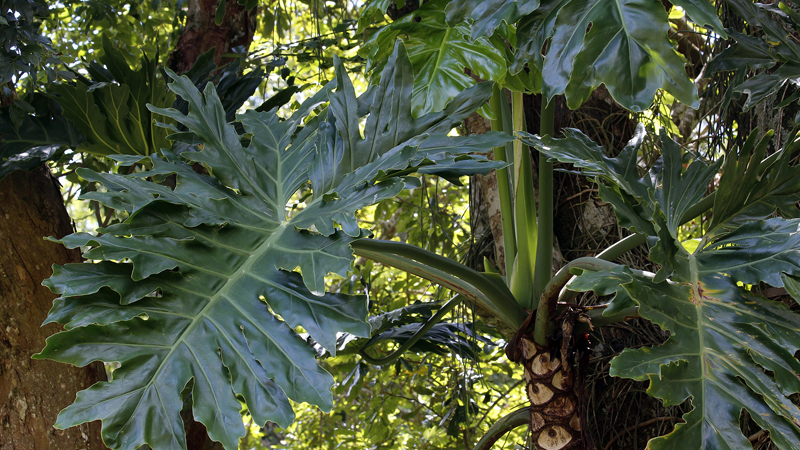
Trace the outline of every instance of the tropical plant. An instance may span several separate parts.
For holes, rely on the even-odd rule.
[[[646,138],[644,126],[615,158],[578,130],[554,129],[556,95],[575,109],[602,83],[617,103],[636,112],[647,109],[660,89],[689,106],[698,106],[697,90],[669,39],[668,13],[659,1],[432,1],[376,32],[364,49],[376,83],[358,97],[341,62],[336,61],[336,78],[282,121],[276,110],[247,111],[232,125],[212,84],[201,93],[190,79],[171,74],[170,89],[189,105],[185,112],[150,105],[149,113],[173,119],[181,153],[157,148],[121,159],[147,168],[124,175],[80,169],[78,174],[105,187],[85,196],[121,212],[123,221],[100,230],[100,235],[74,234],[59,241],[68,247],[88,247],[85,257],[98,263],[60,266],[45,284],[59,295],[47,320],[66,325],[37,356],[81,366],[96,360],[120,362],[111,381],[90,387],[59,416],[59,428],[102,419],[104,442],[116,448],[186,448],[180,411],[187,403],[213,439],[233,450],[246,432],[241,419],[242,404],[254,422],[287,425],[295,418],[289,399],[331,410],[333,378],[314,361],[318,355],[357,353],[365,363],[387,366],[408,351],[464,350],[477,325],[457,329],[442,321],[455,305],[468,300],[506,335],[508,358],[522,364],[529,405],[499,420],[475,447],[488,448],[512,428],[528,426],[533,449],[590,447],[581,395],[587,330],[634,318],[647,318],[672,334],[662,346],[625,350],[611,365],[612,375],[651,382],[647,392],[669,405],[691,400],[691,410],[670,434],[651,440],[647,448],[749,448],[738,425],[745,410],[779,448],[799,448],[800,410],[790,397],[799,392],[800,317],[784,305],[759,295],[756,285],[783,287],[800,301],[799,215],[800,175],[791,160],[798,149],[794,133],[783,149],[767,158],[770,134],[760,140],[757,131],[715,163],[684,152],[665,132],[657,140],[662,157],[651,167],[640,167],[639,152]],[[483,273],[411,244],[370,239],[354,218],[357,211],[420,185],[413,173],[450,177],[498,170],[506,274]],[[619,223],[632,234],[598,255],[570,261],[553,276],[553,161],[574,165],[596,181],[600,197],[614,207]],[[396,311],[367,320],[367,297],[325,291],[325,275],[347,273],[355,254],[427,279],[456,294],[449,302]],[[766,36],[779,35],[777,50],[760,47],[752,67],[792,67],[794,42],[772,27]],[[727,36],[711,4],[703,0],[674,1],[699,28],[705,26],[720,40]],[[452,128],[482,106],[495,132],[465,137],[448,136]],[[658,271],[654,274],[610,262],[646,242]],[[543,94],[538,136],[524,132],[523,91]],[[732,0],[743,19],[767,28],[766,8]],[[691,242],[684,241],[680,226],[709,213],[711,219]],[[590,290],[613,300],[593,307],[576,306],[576,293]],[[389,1],[368,2],[360,27],[363,31]],[[739,45],[720,58],[744,57],[752,39],[730,32]],[[399,343],[389,356],[377,358],[371,348],[386,340]],[[538,151],[538,183],[534,192],[533,164],[528,146]],[[472,154],[494,147],[496,163]],[[790,77],[781,75],[763,90],[772,92]],[[463,69],[495,82],[474,84]]]
[[[352,215],[358,209],[394,195],[414,181],[403,176],[411,171],[435,172],[488,171],[499,165],[466,155],[504,137],[493,134],[470,137],[447,137],[449,130],[490,97],[491,85],[478,85],[455,98],[444,111],[413,119],[410,114],[411,67],[402,44],[398,44],[378,86],[357,99],[341,64],[335,83],[309,99],[288,119],[281,122],[275,112],[248,112],[240,117],[249,143],[245,148],[234,128],[225,121],[222,106],[211,83],[202,95],[188,79],[174,75],[170,88],[189,103],[188,116],[172,109],[152,109],[186,126],[202,144],[202,151],[184,151],[180,156],[206,165],[214,178],[196,173],[176,156],[162,150],[166,158],[148,157],[153,169],[126,176],[79,171],[81,177],[103,183],[108,191],[86,196],[130,215],[125,222],[106,228],[101,236],[75,234],[60,241],[69,247],[94,246],[85,256],[103,262],[63,266],[46,284],[61,295],[48,320],[62,322],[69,330],[54,336],[38,357],[83,365],[97,358],[121,361],[111,382],[99,384],[80,394],[77,403],[61,413],[58,427],[103,418],[105,443],[122,448],[137,448],[145,443],[158,448],[183,448],[185,444],[180,418],[183,391],[190,382],[194,416],[208,427],[210,437],[233,449],[244,432],[237,395],[243,398],[251,415],[260,423],[272,421],[285,426],[294,418],[287,396],[330,410],[332,377],[316,365],[315,354],[296,333],[298,326],[332,355],[337,351],[336,332],[369,335],[365,297],[325,294],[324,275],[329,272],[344,274],[352,259],[348,244],[363,235]],[[309,180],[314,195],[297,213],[286,214],[297,190]],[[91,355],[75,350],[98,342],[105,341],[109,353]],[[146,179],[177,174],[175,190]],[[328,98],[331,104],[308,120],[297,134],[297,127]],[[360,137],[358,118],[367,115],[365,138]],[[209,260],[227,261],[224,265],[207,266]],[[219,339],[205,339],[207,333],[221,333]],[[228,392],[220,389],[227,379]]]

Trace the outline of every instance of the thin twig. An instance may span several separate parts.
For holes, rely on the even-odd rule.
[[[503,399],[507,399],[510,392],[518,386],[523,383],[524,380],[519,380],[511,386],[506,392],[505,394],[501,395],[488,407],[486,412],[474,428],[478,429],[484,421],[491,410],[496,406],[499,401]]]
[[[609,450],[614,443],[621,437],[627,433],[629,433],[639,428],[648,426],[658,422],[668,421],[672,421],[680,423],[686,422],[683,419],[675,417],[657,417],[641,423],[632,426],[614,436],[606,445],[603,450]]]

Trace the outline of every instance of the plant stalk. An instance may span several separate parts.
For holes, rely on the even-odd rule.
[[[529,406],[517,410],[509,414],[498,420],[475,446],[473,450],[490,450],[493,444],[510,431],[518,427],[529,424],[531,416],[531,409]]]
[[[644,234],[635,233],[615,243],[596,256],[599,259],[608,261],[612,261],[618,258],[624,254],[645,243],[648,237]]]
[[[513,142],[514,150],[514,168],[515,172],[514,185],[515,192],[514,201],[514,212],[517,246],[518,251],[513,276],[510,283],[511,290],[518,303],[524,308],[532,310],[537,307],[538,297],[534,296],[534,258],[537,248],[537,225],[530,150],[518,139]],[[513,92],[513,130],[524,130],[523,94],[519,92]]]
[[[553,202],[553,163],[548,161],[544,155],[540,155],[538,166],[539,178],[538,182],[539,186],[538,236],[534,278],[533,282],[534,290],[534,298],[540,299],[545,285],[552,276],[553,218],[554,211]],[[555,132],[554,127],[555,102],[552,100],[546,103],[543,95],[540,122],[540,135],[554,136]]]
[[[497,170],[497,181],[500,204],[504,249],[504,262],[507,284],[513,277],[513,266],[517,253],[512,193],[508,167]],[[492,130],[509,133],[513,131],[505,128],[503,116],[507,114],[508,106],[503,89],[495,83],[491,104],[492,108],[495,113],[496,119],[492,121]],[[493,148],[495,160],[509,162],[507,150],[513,144],[508,144],[504,146]]]
[[[350,244],[355,254],[407,272],[436,283],[481,305],[509,327],[515,330],[521,326],[528,314],[517,303],[512,294],[499,276],[481,273],[450,259],[412,245],[393,241],[386,241],[371,239],[360,239]]]
[[[535,323],[533,334],[534,341],[539,345],[545,347],[547,343],[548,328],[552,325],[552,321],[557,305],[558,296],[563,287],[570,281],[573,276],[571,269],[576,268],[595,271],[608,270],[612,270],[619,265],[598,258],[590,257],[583,257],[572,261],[560,269],[552,278],[543,291],[539,307],[536,312]]]

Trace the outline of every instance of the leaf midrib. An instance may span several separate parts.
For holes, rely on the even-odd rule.
[[[244,264],[243,264],[229,277],[227,282],[210,297],[208,302],[201,311],[197,313],[192,321],[184,330],[171,347],[170,351],[164,357],[146,385],[142,386],[141,391],[148,390],[151,386],[157,386],[156,381],[159,375],[175,352],[208,313],[244,275],[260,257],[270,249],[272,243],[282,232],[289,224],[286,222],[282,222],[272,235],[259,245]],[[144,397],[142,394],[134,410],[138,410]]]

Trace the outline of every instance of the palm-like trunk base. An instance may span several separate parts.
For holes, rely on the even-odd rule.
[[[560,450],[575,447],[581,442],[581,423],[578,407],[578,401],[575,391],[575,369],[568,364],[562,364],[561,357],[552,355],[550,349],[537,345],[530,336],[525,336],[519,341],[526,382],[526,390],[531,406],[531,416],[530,420],[531,440],[536,449],[549,450]]]

